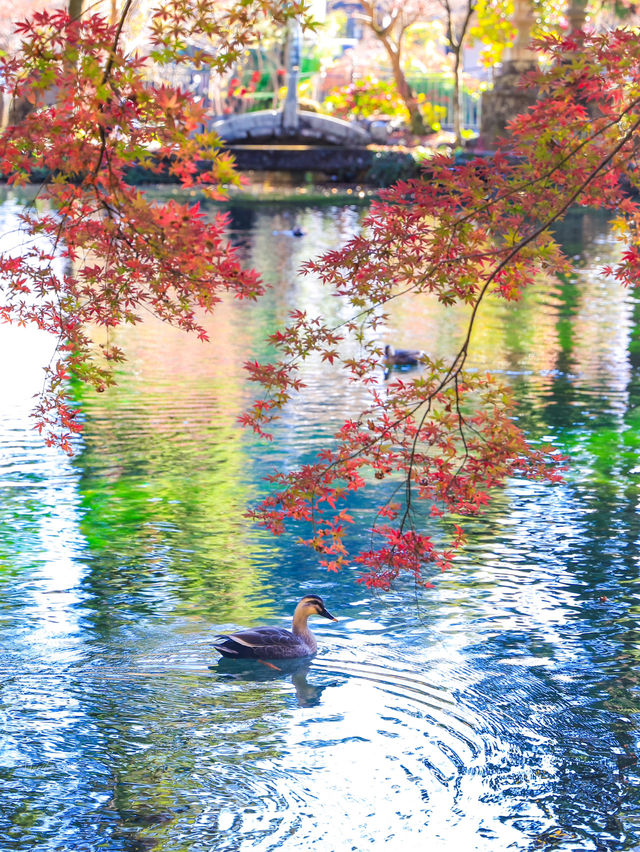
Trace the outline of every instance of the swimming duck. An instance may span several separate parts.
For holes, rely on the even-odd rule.
[[[388,344],[385,345],[383,362],[384,380],[387,380],[393,367],[414,367],[426,360],[426,353],[421,350],[405,350],[401,349],[397,350],[392,346]]]
[[[408,350],[400,349],[396,350],[393,346],[386,344],[385,349],[384,362],[386,367],[397,366],[416,366],[426,359],[426,354],[421,350]]]
[[[338,620],[327,611],[321,597],[312,594],[304,596],[296,607],[293,618],[292,631],[277,627],[258,627],[220,636],[214,646],[224,657],[263,659],[286,659],[304,657],[314,654],[317,649],[317,642],[307,625],[307,620],[310,615],[318,614],[332,621]]]
[[[296,237],[300,237],[305,236],[306,232],[299,226],[295,226],[295,227],[289,230],[274,230],[273,233],[275,235],[283,235]]]

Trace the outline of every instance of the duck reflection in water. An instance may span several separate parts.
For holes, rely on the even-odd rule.
[[[322,692],[329,686],[335,686],[336,682],[321,684],[316,684],[308,680],[311,664],[309,659],[300,659],[278,660],[277,664],[268,663],[260,660],[234,660],[222,657],[217,664],[208,667],[225,678],[234,680],[260,682],[273,681],[290,678],[295,690],[298,707],[312,707],[320,704]]]
[[[308,594],[301,599],[295,609],[291,631],[278,627],[258,627],[219,636],[214,646],[222,656],[216,669],[221,673],[249,680],[264,681],[290,675],[300,706],[313,706],[318,703],[324,687],[310,684],[307,680],[311,656],[317,651],[317,642],[307,623],[309,616],[318,615],[332,621],[338,621],[326,608],[321,597],[315,594]]]

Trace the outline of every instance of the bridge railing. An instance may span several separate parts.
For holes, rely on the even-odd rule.
[[[216,107],[221,105],[221,93],[214,93],[215,83],[210,77],[207,69],[196,69],[187,65],[180,64],[173,66],[150,66],[148,79],[150,83],[168,83],[189,91],[197,97],[203,98],[207,106],[217,112]],[[440,123],[444,130],[453,130],[453,80],[451,75],[435,74],[409,77],[408,81],[415,92],[424,95],[427,102],[446,110]],[[481,119],[481,81],[466,74],[461,97],[461,119],[463,128],[475,132],[479,131]],[[270,108],[273,102],[274,91],[260,91],[251,93],[241,111]]]

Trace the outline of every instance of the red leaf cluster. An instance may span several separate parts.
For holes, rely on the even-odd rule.
[[[631,243],[611,272],[625,285],[639,286],[640,278],[639,203],[625,190],[640,183],[636,167],[640,122],[640,44],[633,33],[622,31],[579,40],[547,40],[540,45],[553,59],[547,70],[531,77],[541,94],[538,104],[512,122],[509,146],[494,156],[459,165],[444,157],[431,162],[424,178],[397,183],[373,206],[360,235],[307,265],[307,269],[346,304],[342,314],[354,317],[337,329],[326,326],[323,318],[297,314],[272,340],[283,354],[271,376],[281,383],[275,387],[265,382],[266,396],[246,419],[256,430],[267,411],[269,422],[289,400],[292,378],[312,350],[339,366],[353,382],[368,382],[372,388],[372,406],[346,422],[336,435],[334,447],[320,454],[315,463],[277,478],[280,491],[266,499],[254,516],[274,532],[282,532],[288,520],[307,521],[314,530],[307,543],[330,557],[332,569],[352,562],[366,569],[362,581],[373,587],[386,587],[401,572],[410,572],[419,583],[430,583],[424,572],[434,564],[446,567],[463,538],[454,519],[482,511],[494,489],[515,475],[557,482],[562,471],[562,461],[550,447],[532,447],[514,423],[510,395],[494,378],[465,371],[476,317],[489,294],[513,301],[543,273],[567,272],[571,267],[553,238],[552,228],[576,202],[616,210],[620,229]],[[470,307],[470,322],[450,363],[425,360],[424,369],[412,380],[396,380],[379,389],[381,350],[379,340],[389,303],[401,297],[418,297],[427,292],[444,304],[464,303]],[[399,496],[390,500],[384,487],[379,516],[394,523],[373,525],[371,548],[349,556],[340,512],[354,490],[377,490],[388,477],[401,485]],[[436,546],[427,529],[441,531],[453,529],[450,547]],[[347,344],[356,339],[361,355],[354,359]]]
[[[23,243],[19,257],[14,251],[0,254],[0,273],[3,281],[0,316],[4,321],[35,325],[59,338],[65,376],[70,373],[102,390],[112,382],[112,364],[122,359],[122,352],[110,342],[96,351],[89,330],[92,325],[109,329],[123,323],[137,323],[146,312],[206,339],[196,312],[212,310],[226,291],[239,298],[255,299],[263,290],[257,273],[244,269],[225,236],[226,218],[220,215],[211,222],[197,204],[156,203],[126,181],[131,168],[142,167],[152,172],[169,171],[183,186],[218,192],[223,184],[238,180],[229,157],[219,152],[217,137],[202,129],[203,109],[186,91],[148,82],[146,57],[123,55],[119,44],[120,26],[111,26],[97,14],[73,22],[64,11],[41,12],[17,26],[23,42],[19,55],[0,58],[0,73],[6,93],[33,106],[23,120],[7,128],[0,139],[0,168],[14,186],[45,172],[46,177],[38,193],[38,203],[21,213]],[[81,428],[68,402],[59,367],[49,369],[44,393],[36,410],[37,426],[49,440],[68,449],[70,435]],[[172,39],[158,24],[154,31],[165,53]],[[232,61],[226,41],[215,55],[218,65]],[[242,4],[242,17],[254,13],[250,4]],[[259,2],[262,14],[268,6]],[[169,4],[175,13],[179,4]]]

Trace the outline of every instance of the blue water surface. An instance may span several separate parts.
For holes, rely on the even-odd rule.
[[[286,411],[271,444],[263,444],[236,423],[254,393],[241,366],[246,359],[269,355],[265,339],[297,307],[341,320],[341,307],[313,278],[297,273],[301,262],[359,232],[362,207],[264,205],[231,209],[230,233],[246,261],[259,269],[272,289],[254,306],[225,301],[208,324],[212,342],[208,346],[150,320],[119,335],[127,356],[114,389],[100,395],[77,389],[86,425],[74,457],[44,447],[28,416],[53,344],[31,329],[0,328],[4,365],[0,411],[0,850],[228,852],[293,850],[622,850],[640,845],[638,774],[639,592],[640,301],[600,272],[618,253],[604,218],[576,209],[558,235],[576,266],[569,280],[542,280],[516,305],[489,303],[479,319],[472,346],[473,366],[500,373],[516,394],[518,422],[534,440],[551,440],[567,454],[570,469],[560,486],[511,481],[483,517],[469,524],[469,545],[454,567],[425,592],[404,581],[389,593],[372,593],[357,582],[357,570],[327,573],[293,533],[277,539],[254,526],[244,515],[266,491],[265,476],[276,466],[290,468],[311,457],[361,398],[327,365],[312,359],[302,367],[306,388]],[[339,623],[317,622],[320,651],[313,661],[276,671],[259,664],[221,665],[211,644],[216,633],[245,624],[287,624],[298,598],[308,590],[322,594]],[[425,300],[394,306],[388,340],[441,355],[453,352],[468,316]],[[355,536],[365,540],[374,509],[364,498],[355,503]],[[3,231],[11,232],[22,200],[9,194],[0,210]]]

